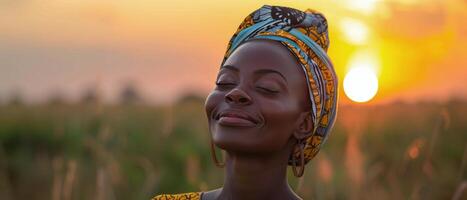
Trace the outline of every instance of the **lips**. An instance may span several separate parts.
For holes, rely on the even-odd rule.
[[[215,118],[219,123],[221,125],[227,126],[248,127],[252,127],[257,126],[260,121],[260,120],[242,111],[232,110],[227,110],[219,113]]]

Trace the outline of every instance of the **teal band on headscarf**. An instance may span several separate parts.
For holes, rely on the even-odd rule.
[[[252,39],[265,39],[277,41],[286,46],[298,60],[301,65],[306,78],[312,110],[312,118],[314,126],[313,132],[303,145],[305,163],[311,160],[319,151],[322,143],[326,141],[333,126],[336,116],[337,111],[338,89],[338,80],[332,63],[326,52],[329,45],[329,40],[327,26],[327,22],[323,15],[313,10],[307,10],[304,12],[291,8],[265,5],[247,16],[230,41],[222,63],[223,64],[232,53],[236,49],[243,43],[247,42]],[[299,160],[300,152],[295,151],[291,156],[288,164],[295,164],[291,160]]]

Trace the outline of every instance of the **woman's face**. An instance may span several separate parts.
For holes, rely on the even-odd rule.
[[[288,142],[299,125],[300,114],[310,110],[308,91],[305,76],[301,67],[297,60],[287,48],[278,42],[269,40],[257,40],[245,42],[233,52],[221,68],[216,79],[216,86],[207,98],[205,106],[211,133],[215,144],[223,150],[250,153],[267,153],[284,149]]]

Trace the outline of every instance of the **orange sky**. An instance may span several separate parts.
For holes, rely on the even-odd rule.
[[[0,3],[0,100],[18,89],[30,101],[41,101],[49,95],[58,91],[73,99],[79,97],[85,88],[97,85],[106,99],[112,101],[123,83],[132,80],[151,102],[169,101],[188,89],[206,93],[214,86],[214,79],[227,43],[234,31],[245,16],[264,4],[289,6],[301,9],[311,8],[321,11],[328,19],[331,41],[329,52],[341,82],[349,68],[362,62],[367,58],[371,60],[379,78],[379,90],[372,102],[385,102],[401,99],[406,101],[427,100],[445,100],[453,96],[467,97],[467,18],[467,2],[459,0],[369,0],[257,1],[199,1],[177,0],[166,1],[142,0],[60,0],[43,1],[35,0],[7,1]],[[349,101],[342,92],[340,96],[343,103]]]

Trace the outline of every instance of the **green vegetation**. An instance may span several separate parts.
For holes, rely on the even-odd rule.
[[[188,98],[173,105],[151,106],[140,104],[110,105],[86,104],[16,105],[0,106],[0,199],[56,200],[61,199],[147,199],[156,194],[207,190],[222,186],[222,170],[215,167],[211,160],[209,150],[209,134],[202,99]],[[427,103],[372,106],[341,106],[333,132],[317,157],[307,165],[305,176],[299,180],[290,175],[290,183],[304,199],[450,199],[462,182],[467,180],[467,103],[454,101],[444,104]]]

